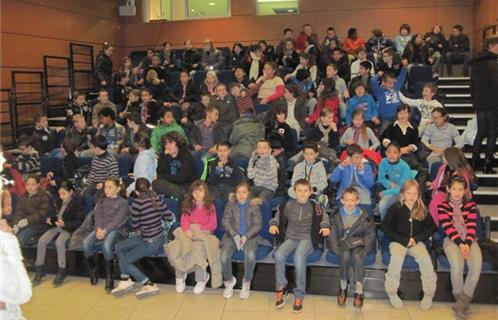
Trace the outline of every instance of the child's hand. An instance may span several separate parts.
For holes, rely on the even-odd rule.
[[[409,248],[415,245],[416,243],[415,239],[414,238],[410,238],[408,243],[407,247],[409,247]]]
[[[197,153],[198,152],[202,151],[203,147],[200,145],[196,144],[195,146],[194,144],[194,149]]]
[[[127,147],[123,148],[122,148],[120,152],[121,154],[125,154],[129,153],[129,148]]]
[[[331,232],[329,228],[321,228],[319,232],[323,237],[327,237],[329,236]]]
[[[426,187],[429,189],[432,189],[433,187],[433,185],[431,181],[427,181],[426,183]]]
[[[188,118],[186,117],[182,117],[180,122],[185,125],[188,123]]]
[[[350,165],[351,161],[351,159],[349,156],[345,158],[341,163],[341,165],[345,167]]]
[[[376,147],[372,145],[372,146],[369,147],[368,150],[375,151],[376,149]]]
[[[52,225],[51,218],[48,218],[47,217],[46,222],[48,225]]]
[[[338,123],[332,122],[330,125],[330,126],[332,129],[332,131],[337,132],[338,129],[337,124]]]
[[[354,143],[353,139],[348,139],[344,140],[344,142],[347,146],[348,145],[354,144]]]
[[[401,150],[400,151],[402,155],[404,155],[409,154],[411,150],[410,149],[409,147],[403,147],[399,149]]]
[[[409,65],[407,64],[409,64],[407,59],[405,58],[401,60],[401,64],[405,67]]]
[[[270,234],[274,235],[279,234],[279,230],[277,226],[270,226],[269,230]]]
[[[470,248],[468,244],[460,244],[459,247],[462,253],[464,260],[467,260]]]
[[[267,98],[263,98],[260,102],[260,104],[267,104],[268,103],[268,99]]]
[[[2,231],[8,233],[12,233],[13,231],[13,230],[10,226],[5,219],[1,219],[3,220],[0,220],[0,231]]]
[[[361,161],[357,166],[357,170],[359,171],[363,171],[364,167],[365,167],[363,161]]]
[[[61,228],[65,226],[63,225],[65,225],[63,220],[59,219],[55,222],[55,224],[56,226]]]
[[[95,187],[97,190],[101,190],[103,187],[103,183],[99,183],[98,184],[97,183]]]
[[[200,225],[198,224],[191,224],[190,227],[191,230],[195,232],[196,232],[200,231]]]
[[[384,71],[380,71],[380,69],[377,74],[378,74],[379,77],[382,77],[384,73]]]

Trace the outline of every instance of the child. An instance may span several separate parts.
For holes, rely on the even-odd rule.
[[[183,103],[180,107],[181,111],[180,121],[181,125],[187,128],[192,128],[195,122],[204,119],[206,116],[206,110],[210,103],[210,94],[207,92],[201,92],[199,102],[187,102]]]
[[[240,119],[233,124],[233,129],[228,140],[233,147],[230,156],[233,160],[243,160],[248,161],[256,147],[257,142],[262,139],[264,139],[265,129],[264,124],[251,113],[242,114]]]
[[[174,97],[176,102],[181,105],[184,103],[191,103],[199,101],[199,88],[191,79],[189,72],[185,70],[180,72],[179,82],[176,85],[172,93],[173,97]]]
[[[312,189],[311,185],[308,181],[301,179],[294,184],[294,189],[296,196],[296,200],[291,200],[280,206],[275,216],[270,222],[270,233],[279,237],[283,241],[275,252],[274,256],[275,264],[277,300],[275,306],[277,308],[282,308],[286,301],[288,294],[286,286],[288,282],[286,276],[285,268],[287,257],[294,252],[294,265],[296,277],[296,283],[297,287],[294,291],[294,296],[293,313],[299,313],[303,311],[303,302],[306,286],[306,261],[309,254],[323,242],[323,237],[328,237],[330,233],[329,217],[321,206],[317,203],[311,200]]]
[[[439,217],[437,211],[438,205],[447,200],[447,191],[449,180],[456,175],[465,179],[467,187],[466,192],[466,197],[471,200],[472,196],[472,193],[470,189],[470,185],[474,180],[474,173],[471,166],[468,163],[462,150],[454,147],[449,147],[444,150],[442,160],[443,158],[443,163],[440,167],[435,178],[432,182],[427,182],[427,188],[432,189],[431,200],[429,206],[430,212],[436,224],[439,222]]]
[[[364,264],[364,258],[375,246],[375,239],[376,235],[374,222],[369,216],[367,212],[359,208],[360,198],[358,191],[354,188],[350,187],[345,190],[342,196],[341,201],[342,207],[331,216],[331,234],[328,239],[330,246],[330,250],[339,256],[340,260],[340,286],[337,300],[339,305],[344,306],[346,303],[348,287],[349,271],[350,264],[352,266],[355,282],[354,307],[362,308],[364,299],[363,286],[365,273]]]
[[[372,128],[381,124],[378,114],[378,107],[375,101],[371,95],[367,93],[367,89],[365,85],[361,82],[354,83],[353,89],[355,94],[348,102],[348,107],[346,113],[346,125],[351,127],[351,122],[353,113],[357,110],[362,110],[363,112],[364,120],[367,126]]]
[[[119,148],[124,142],[125,137],[126,133],[126,129],[121,125],[114,120],[116,116],[114,111],[107,107],[103,107],[99,112],[99,128],[96,135],[100,135],[106,138],[108,147],[108,151],[112,154],[119,154]]]
[[[326,170],[322,161],[318,159],[318,146],[314,143],[308,143],[303,148],[304,161],[297,164],[294,168],[291,181],[291,186],[288,191],[289,196],[294,199],[297,198],[293,187],[297,181],[303,179],[309,182],[312,188],[312,195],[316,200],[321,195],[328,185]]]
[[[292,78],[296,77],[298,70],[304,69],[309,70],[312,82],[316,82],[317,80],[318,67],[312,62],[311,58],[312,58],[309,54],[305,53],[301,53],[299,56],[299,63],[292,73],[287,74],[284,78],[284,81],[287,81]]]
[[[105,89],[100,89],[99,91],[98,98],[97,98],[99,102],[95,105],[93,106],[92,117],[92,124],[93,128],[97,129],[99,124],[99,114],[101,110],[105,107],[111,108],[114,112],[114,114],[117,114],[117,109],[114,103],[109,100],[109,94],[107,90]]]
[[[214,199],[222,199],[226,201],[229,195],[233,191],[236,186],[244,180],[244,175],[242,171],[229,157],[231,149],[231,144],[226,141],[216,145],[216,156],[209,166],[207,178],[207,183]]]
[[[23,135],[18,139],[17,143],[18,149],[22,152],[17,157],[15,165],[15,168],[22,174],[24,179],[29,175],[41,176],[40,167],[40,160],[38,152],[32,146],[32,140],[30,136]]]
[[[395,142],[391,142],[386,149],[386,158],[382,159],[379,168],[378,179],[378,183],[381,184],[384,190],[379,195],[380,197],[379,208],[381,220],[383,220],[389,208],[397,201],[400,190],[404,183],[412,178],[412,173],[409,166],[400,156],[400,147]]]
[[[371,128],[369,128],[365,123],[364,118],[365,112],[361,109],[356,109],[352,114],[352,124],[350,121],[350,126],[344,133],[340,138],[340,142],[341,146],[345,146],[355,144],[359,145],[364,150],[374,151],[378,149],[380,145],[380,143],[378,139],[375,135]]]
[[[337,122],[334,122],[334,117],[336,116],[333,112],[328,109],[321,110],[319,122],[317,121],[316,125],[310,128],[307,135],[307,140],[312,142],[316,142],[319,149],[320,156],[324,157],[333,163],[337,163],[337,157],[336,150],[339,144],[339,135],[337,126]]]
[[[436,84],[432,83],[427,83],[423,85],[422,95],[422,99],[410,99],[406,97],[400,92],[398,93],[401,101],[411,107],[415,107],[419,110],[421,114],[421,118],[419,126],[419,134],[422,136],[426,126],[432,122],[432,111],[436,108],[443,108],[442,104],[439,101],[434,99],[434,97],[437,92],[437,88]]]
[[[128,201],[120,196],[120,180],[115,177],[110,177],[105,180],[103,188],[104,190],[104,195],[97,203],[92,212],[94,219],[94,230],[83,240],[83,249],[87,268],[90,275],[90,281],[91,285],[96,285],[98,281],[97,262],[98,253],[94,251],[95,244],[101,244],[104,257],[106,264],[106,276],[105,291],[110,292],[114,289],[114,282],[113,278],[114,270],[114,265],[113,261],[114,255],[114,247],[116,243],[122,240],[123,236],[120,230],[127,222],[128,210]]]
[[[357,60],[351,63],[351,79],[352,84],[355,80],[354,78],[358,77],[360,75],[360,71],[363,66],[363,70],[368,70],[368,74],[372,76],[374,75],[374,71],[373,64],[370,60],[367,59],[367,54],[366,50],[362,47],[361,47],[356,50],[356,54]]]
[[[129,114],[136,113],[140,114],[141,110],[141,91],[138,89],[134,89],[129,92],[128,96],[128,100],[126,104],[125,108],[120,114],[119,112],[119,117],[118,121],[120,121],[124,122]]]
[[[358,75],[351,80],[349,84],[350,88],[350,91],[354,92],[354,87],[355,89],[356,84],[360,83],[364,85],[367,92],[370,94],[372,93],[371,86],[371,80],[373,75],[373,71],[372,66],[370,61],[363,61],[359,64],[359,68]]]
[[[156,126],[153,130],[151,134],[151,143],[153,148],[155,152],[159,154],[161,151],[161,140],[163,136],[170,132],[177,132],[183,137],[185,137],[185,133],[183,128],[179,125],[177,123],[174,116],[172,109],[168,107],[162,107],[158,114],[159,120],[162,122]]]
[[[432,305],[432,300],[436,290],[437,278],[430,256],[424,243],[427,240],[433,235],[437,228],[427,211],[421,197],[421,188],[417,181],[412,179],[405,182],[401,189],[399,202],[390,207],[382,223],[382,230],[391,242],[389,246],[390,257],[390,261],[387,272],[385,276],[385,289],[388,296],[393,307],[397,309],[403,309],[403,303],[398,294],[402,266],[407,254],[413,257],[418,264],[421,275],[422,287],[424,294],[420,306],[421,310],[429,310]]]
[[[76,230],[82,223],[85,217],[84,206],[84,202],[83,198],[76,194],[72,183],[64,181],[60,184],[58,192],[60,201],[58,204],[56,214],[46,219],[46,223],[50,229],[39,238],[37,248],[37,256],[35,264],[36,273],[32,282],[33,286],[41,284],[44,274],[44,268],[47,245],[55,239],[55,245],[57,252],[58,271],[52,283],[55,288],[62,285],[66,277],[66,243],[69,239],[72,232]]]
[[[416,154],[420,140],[417,127],[412,125],[409,121],[410,113],[410,108],[406,105],[400,105],[397,109],[396,114],[397,120],[386,127],[380,138],[384,147],[386,147],[392,142],[396,142],[401,147],[400,151],[403,159],[409,164],[412,169],[417,169],[419,164]]]
[[[60,150],[59,132],[65,129],[61,127],[57,127],[53,129],[49,128],[48,123],[48,119],[46,115],[38,113],[34,118],[35,126],[33,130],[32,137],[32,145],[34,149],[36,149],[41,156],[46,155],[53,157],[63,158],[63,153],[61,149]]]
[[[412,39],[412,35],[410,34],[411,30],[411,26],[405,23],[400,26],[399,34],[395,37],[394,45],[396,50],[399,54],[402,54],[410,40]]]
[[[120,154],[126,156],[132,163],[136,159],[138,151],[134,146],[134,137],[139,134],[145,135],[149,136],[151,131],[142,121],[141,117],[139,113],[134,112],[126,115],[126,123],[127,127],[125,137],[122,145],[120,145]]]
[[[176,279],[176,293],[183,293],[185,290],[185,281],[188,273],[195,271],[195,275],[196,285],[193,290],[194,294],[198,295],[203,293],[211,276],[206,270],[208,263],[203,263],[201,266],[198,261],[191,261],[195,259],[203,261],[208,260],[212,275],[212,279],[211,284],[214,289],[220,286],[222,281],[221,270],[221,264],[219,258],[219,241],[213,234],[217,227],[217,217],[213,199],[206,184],[203,181],[197,180],[190,186],[182,206],[181,227],[174,230],[175,240],[167,245],[165,250],[170,262],[175,269]],[[189,253],[185,250],[189,248]]]
[[[47,192],[40,190],[40,181],[38,177],[33,175],[28,175],[24,182],[25,183],[26,193],[18,198],[17,205],[12,218],[13,229],[20,243],[21,247],[35,245],[39,238],[48,228],[46,221],[50,214],[52,209],[52,200]]]
[[[333,122],[338,125],[339,121],[339,108],[340,102],[338,97],[338,93],[335,86],[335,81],[330,78],[323,80],[323,91],[322,91],[318,102],[313,113],[305,120],[309,125],[313,124],[317,121],[320,116],[322,110],[325,109],[332,111],[333,115]]]
[[[422,137],[422,141],[426,147],[430,149],[431,153],[426,159],[428,163],[428,168],[430,173],[433,164],[442,161],[442,156],[445,149],[454,145],[458,148],[462,148],[463,144],[457,128],[452,124],[448,122],[448,116],[445,109],[438,107],[432,110],[432,116],[433,122],[426,127]]]
[[[386,72],[387,73],[380,72],[371,78],[371,86],[373,95],[378,102],[378,110],[380,118],[382,122],[382,131],[390,124],[395,121],[396,111],[401,104],[399,96],[399,93],[405,82],[407,74],[406,68],[403,68],[397,78],[392,73]],[[382,85],[379,85],[379,79],[382,74]]]
[[[232,199],[228,202],[223,215],[222,223],[225,233],[221,242],[221,259],[224,282],[225,289],[223,295],[225,299],[230,299],[233,295],[233,288],[236,284],[237,280],[233,275],[232,268],[232,256],[235,251],[244,251],[244,274],[240,296],[241,299],[247,299],[250,294],[250,287],[256,263],[255,257],[258,244],[261,240],[259,233],[262,227],[262,215],[259,207],[248,203],[250,188],[248,182],[241,182],[235,188],[235,199]]]
[[[439,221],[446,235],[443,242],[444,251],[449,261],[450,267],[452,289],[456,302],[455,306],[452,308],[459,319],[467,319],[469,312],[469,305],[471,301],[476,287],[479,280],[482,267],[482,254],[476,237],[477,229],[477,210],[475,202],[466,196],[467,182],[461,177],[455,176],[450,179],[448,186],[448,191],[449,195],[448,200],[438,206],[438,211]],[[464,281],[464,273],[465,265],[469,267]]]
[[[250,158],[247,170],[247,176],[254,184],[251,195],[251,204],[256,205],[260,205],[264,202],[269,200],[274,196],[278,186],[278,173],[279,165],[275,158],[271,155],[271,146],[269,140],[259,140],[256,145],[256,149]]]
[[[254,84],[250,84],[248,89],[244,88],[243,85],[238,82],[233,82],[230,86],[230,90],[231,94],[235,97],[235,102],[239,111],[240,115],[251,112],[254,112],[254,107],[253,98],[259,91],[260,86],[261,88],[263,78],[261,76]]]
[[[66,109],[66,127],[72,126],[73,122],[73,116],[77,114],[83,116],[87,125],[91,125],[92,112],[91,108],[86,100],[86,96],[84,92],[78,91],[73,91],[73,100],[71,101]]]
[[[344,80],[347,83],[350,79],[350,72],[349,61],[348,57],[341,48],[337,47],[332,50],[331,60],[327,62],[329,63],[327,64],[333,64],[336,66],[338,76]]]
[[[184,137],[177,132],[173,131],[163,135],[161,139],[162,151],[158,158],[157,179],[153,181],[152,185],[155,192],[163,195],[173,197],[179,200],[183,198],[189,186],[195,179],[195,169],[194,158],[187,148]]]
[[[195,151],[199,157],[205,156],[210,156],[216,154],[216,145],[222,141],[227,139],[226,135],[222,127],[218,125],[219,111],[217,107],[213,106],[209,106],[206,110],[206,117],[202,120],[196,121],[190,133],[191,142]]]
[[[344,79],[338,75],[338,67],[334,64],[329,64],[326,68],[326,78],[335,80],[335,87],[337,91],[339,99],[340,105],[340,120],[344,121],[346,110],[347,109],[346,100],[350,98],[350,93],[347,85]],[[323,91],[324,87],[324,82],[318,87],[318,96],[320,97]]]
[[[216,72],[212,70],[211,70],[206,73],[206,75],[205,79],[201,86],[201,91],[204,91],[209,92],[210,96],[215,94],[215,89],[219,82]]]
[[[285,106],[279,105],[276,110],[275,119],[272,119],[270,125],[266,130],[266,135],[271,145],[278,143],[282,148],[284,153],[288,152],[293,151],[293,139],[292,135],[291,128],[286,122],[287,115]]]
[[[363,150],[359,145],[353,144],[346,147],[347,156],[334,170],[329,179],[331,183],[337,187],[336,201],[339,202],[345,189],[349,187],[354,187],[359,192],[361,205],[371,205],[371,189],[375,183],[375,178],[371,164],[362,157]]]
[[[223,126],[227,132],[230,132],[232,128],[234,123],[240,117],[238,110],[234,97],[228,93],[226,84],[220,83],[216,85],[215,91],[215,95],[211,96],[210,105],[213,105],[217,107],[219,111],[219,121]]]
[[[138,154],[133,167],[133,173],[128,176],[136,181],[141,178],[144,178],[150,183],[156,179],[158,162],[156,155],[154,151],[151,147],[150,139],[148,135],[145,133],[140,132],[134,136],[134,146],[137,150]],[[129,185],[127,189],[128,194],[135,190],[135,182]]]
[[[136,187],[135,191],[137,196],[130,207],[131,215],[130,221],[131,227],[139,232],[139,236],[134,236],[117,243],[115,247],[121,274],[121,279],[115,289],[111,293],[116,296],[120,296],[134,289],[137,284],[142,284],[142,289],[136,293],[136,297],[140,299],[152,295],[158,294],[160,290],[134,263],[145,257],[156,254],[163,246],[166,241],[162,225],[163,221],[167,222],[171,222],[176,220],[175,216],[152,190],[150,182],[144,178],[138,178],[136,182]]]
[[[89,156],[93,156],[89,152],[89,146],[92,134],[88,128],[84,116],[76,113],[73,117],[73,126],[66,131],[65,136],[63,143],[67,145],[77,155],[83,157],[86,153]],[[67,148],[63,148],[67,156],[68,151]]]

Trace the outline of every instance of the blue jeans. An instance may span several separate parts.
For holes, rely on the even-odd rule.
[[[16,235],[18,239],[19,243],[21,247],[36,245],[39,239],[49,228],[50,227],[46,224],[41,224],[43,225],[29,225],[19,230],[17,234]]]
[[[94,246],[98,244],[102,244],[102,250],[105,260],[108,261],[112,260],[114,255],[113,253],[114,249],[114,245],[121,240],[122,236],[116,229],[112,231],[108,232],[103,240],[98,240],[96,237],[96,231],[92,231],[83,241],[83,249],[85,257],[87,258],[93,255],[94,251]]]
[[[383,196],[379,203],[379,210],[381,218],[381,221],[384,221],[383,220],[386,215],[389,208],[398,201],[398,195],[385,195],[387,196]]]
[[[229,281],[233,278],[232,265],[232,257],[233,253],[237,250],[235,242],[232,237],[222,242],[220,258],[222,265],[223,281]],[[256,252],[258,245],[256,238],[252,238],[247,240],[242,251],[244,252],[244,280],[251,282],[252,280],[256,263]]]
[[[115,247],[120,269],[122,274],[130,276],[137,282],[144,283],[148,278],[139,268],[134,265],[134,262],[139,261],[141,258],[153,255],[165,244],[165,237],[161,235],[150,241],[146,241],[141,238],[142,237],[136,236],[129,238],[117,243]]]
[[[306,264],[307,258],[311,253],[313,249],[311,240],[298,240],[286,239],[280,246],[275,253],[274,257],[275,261],[276,281],[276,286],[277,290],[284,288],[288,282],[285,273],[285,269],[287,257],[294,251],[294,263],[296,282],[296,288],[294,292],[295,297],[303,299],[305,294],[306,284]]]

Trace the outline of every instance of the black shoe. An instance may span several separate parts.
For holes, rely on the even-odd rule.
[[[364,296],[365,295],[356,293],[354,295],[354,299],[353,306],[357,308],[362,308],[363,304]]]
[[[108,261],[106,261],[106,276],[105,289],[107,292],[111,292],[114,288],[114,282],[113,278],[114,268],[114,261],[112,260]]]
[[[303,303],[302,298],[295,298],[292,311],[294,312],[292,313],[301,313],[303,310]]]
[[[33,287],[40,285],[43,280],[44,275],[43,268],[45,266],[41,265],[39,266],[35,266],[35,275],[32,281],[32,283]]]
[[[86,259],[87,271],[88,269],[90,281],[91,285],[96,285],[98,282],[97,263],[97,256],[95,255]]]
[[[484,164],[484,173],[487,174],[495,174],[497,173],[496,170],[493,169],[492,162],[491,160],[486,160]]]
[[[276,309],[280,308],[284,305],[285,305],[287,297],[288,297],[288,292],[286,288],[281,289],[283,290],[277,290],[277,300],[275,306]]]
[[[474,172],[477,172],[479,170],[480,162],[480,155],[473,155],[472,158],[471,165]]]
[[[343,289],[339,288],[339,292],[337,298],[337,302],[339,306],[344,306],[346,304],[347,298],[347,289]]]
[[[54,287],[58,287],[58,286],[62,285],[66,277],[65,268],[59,268],[55,278],[54,279],[52,283],[52,284]]]

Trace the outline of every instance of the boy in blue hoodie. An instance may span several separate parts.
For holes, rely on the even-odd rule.
[[[342,197],[343,193],[346,188],[353,187],[360,193],[360,205],[371,206],[371,189],[375,183],[375,179],[372,167],[370,163],[362,157],[363,149],[354,143],[346,148],[347,156],[334,170],[329,179],[333,185],[337,187],[336,199],[337,203]]]
[[[381,217],[381,220],[383,220],[388,210],[398,199],[402,185],[407,181],[415,177],[417,173],[413,174],[410,166],[400,157],[401,155],[400,146],[393,142],[392,142],[387,146],[386,153],[386,157],[381,162],[379,167],[378,182],[385,189],[379,194],[381,199],[379,203],[379,209]]]
[[[401,103],[399,93],[405,82],[407,74],[406,68],[402,68],[398,77],[396,78],[392,73],[379,71],[379,73],[372,77],[371,82],[372,93],[378,103],[378,110],[382,123],[381,132],[384,129],[396,119],[396,110]],[[382,77],[382,84],[379,86],[379,77]]]
[[[370,127],[380,125],[380,120],[378,116],[378,107],[375,101],[371,95],[367,93],[367,88],[362,82],[358,81],[353,85],[354,95],[349,101],[346,113],[346,124],[348,127],[351,126],[352,119],[352,115],[355,110],[359,109],[363,110],[363,113],[365,124]]]

